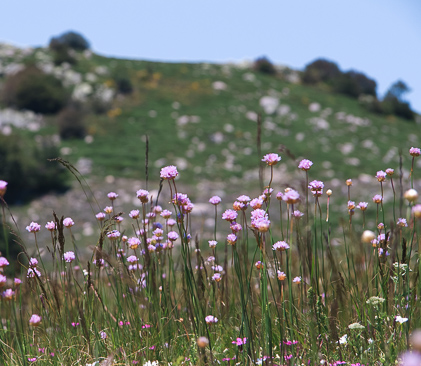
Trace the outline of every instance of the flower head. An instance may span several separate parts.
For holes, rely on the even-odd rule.
[[[389,169],[385,169],[387,170],[385,171],[387,175],[391,177],[392,176],[394,175],[394,169],[390,168],[387,168]]]
[[[418,192],[414,189],[410,189],[404,192],[404,198],[410,202],[414,202],[417,201],[418,197]]]
[[[68,228],[72,227],[73,225],[74,227],[74,221],[69,217],[65,218],[63,221],[63,225]]]
[[[313,164],[313,162],[307,159],[302,159],[304,160],[301,160],[298,166],[298,168],[302,170],[307,171],[310,169]]]
[[[230,234],[227,236],[227,240],[228,244],[233,245],[235,245],[237,241],[237,236],[234,234]]]
[[[409,150],[410,155],[414,157],[420,156],[421,152],[420,148],[411,147]]]
[[[217,205],[221,202],[221,198],[218,196],[214,196],[210,198],[209,201],[212,204],[216,206]]]
[[[395,317],[395,321],[401,324],[403,324],[403,323],[408,321],[408,318],[404,318],[398,315]]]
[[[106,215],[105,213],[101,212],[100,212],[95,215],[97,220],[99,221],[103,221],[105,219]]]
[[[133,219],[138,219],[140,215],[140,211],[136,209],[137,210],[131,210],[129,214],[129,217]]]
[[[421,218],[421,204],[417,204],[412,207],[412,214],[413,214],[415,218]]]
[[[205,317],[205,320],[207,324],[214,324],[218,322],[218,318],[215,317],[211,315],[209,315]]]
[[[171,180],[175,179],[178,175],[178,172],[176,166],[171,165],[161,169],[160,174],[160,176],[162,179]]]
[[[118,196],[118,194],[114,192],[111,192],[107,194],[107,196],[111,201],[115,200]]]
[[[295,283],[300,284],[301,282],[301,278],[302,277],[298,276],[293,279],[293,283]]]
[[[140,244],[141,243],[140,239],[139,239],[136,237],[131,237],[129,238],[128,238],[127,242],[128,246],[132,249],[136,249]]]
[[[6,191],[8,183],[6,181],[2,180],[0,180],[0,197],[3,197]]]
[[[0,268],[8,266],[9,264],[8,260],[4,257],[0,257]]]
[[[15,293],[16,292],[11,289],[6,289],[2,294],[3,298],[7,300],[12,300],[15,294]]]
[[[213,240],[209,240],[211,241],[208,241],[210,249],[211,248],[215,248],[217,244],[217,241]]]
[[[172,242],[177,240],[179,236],[177,232],[173,231],[172,231],[168,233],[167,236],[170,241],[172,241]]]
[[[284,194],[282,199],[287,203],[290,204],[294,204],[299,202],[300,200],[300,196],[298,192],[292,189],[290,189]]]
[[[239,338],[239,337],[234,341],[232,341],[232,344],[234,344],[238,346],[245,345],[247,342],[247,338]]]
[[[397,222],[397,226],[402,227],[408,227],[407,220],[404,218],[398,218]]]
[[[40,231],[41,226],[37,223],[35,222],[31,222],[29,226],[26,227],[26,230],[31,233],[35,233]]]
[[[222,215],[222,219],[230,222],[235,221],[238,215],[237,212],[231,209],[227,209]]]
[[[272,166],[278,163],[281,159],[281,158],[278,154],[274,153],[269,153],[271,154],[267,154],[263,157],[262,161],[266,163],[268,166]]]
[[[148,201],[149,192],[146,190],[141,189],[136,192],[136,194],[137,198],[143,203],[147,203]]]
[[[294,218],[298,220],[299,219],[303,216],[304,216],[304,212],[303,214],[302,212],[298,210],[294,210],[293,214],[292,214]]]
[[[64,258],[65,262],[70,263],[75,260],[75,256],[74,252],[70,251],[63,253],[63,260]]]
[[[385,172],[381,170],[379,171],[377,171],[377,173],[375,177],[376,177],[379,182],[381,182],[385,181],[386,177],[386,172]]]
[[[6,276],[5,276],[1,274],[0,275],[0,287],[3,287],[6,283],[7,279]]]
[[[323,193],[324,184],[322,181],[312,180],[314,181],[310,182],[308,187],[311,191],[313,195],[313,196],[318,197],[322,195]]]
[[[258,269],[263,269],[264,267],[264,263],[262,261],[258,261],[255,263],[255,267]]]
[[[382,202],[383,201],[383,197],[380,195],[378,194],[374,196],[372,200],[373,200],[373,202],[378,204]]]
[[[358,206],[356,207],[358,208],[362,211],[365,211],[367,209],[368,205],[368,203],[366,202],[359,202]]]
[[[290,246],[284,241],[277,241],[272,247],[273,250],[282,251],[284,251],[290,248]]]
[[[113,230],[107,233],[107,237],[112,240],[114,240],[120,237],[121,234],[120,233],[118,230]]]
[[[37,314],[33,314],[30,319],[29,322],[30,325],[33,326],[38,326],[41,322],[42,318],[38,315]]]
[[[278,280],[282,281],[286,279],[286,274],[283,272],[279,270],[277,272],[277,276]]]

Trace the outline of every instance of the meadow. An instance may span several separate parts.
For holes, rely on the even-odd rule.
[[[13,224],[13,213],[7,204],[7,182],[0,181],[4,236],[10,245],[17,243],[21,247],[17,263],[6,250],[0,259],[1,308],[0,355],[1,365],[253,365],[390,365],[420,361],[421,341],[416,329],[421,328],[419,300],[420,282],[419,229],[421,210],[416,189],[420,149],[411,147],[401,159],[406,165],[397,170],[376,165],[371,177],[378,191],[370,196],[358,189],[352,178],[342,180],[343,189],[332,190],[319,179],[315,163],[307,159],[300,160],[295,167],[305,183],[302,189],[292,189],[278,173],[284,162],[276,152],[260,156],[266,176],[258,195],[251,194],[239,184],[235,184],[236,198],[232,203],[210,195],[207,203],[213,212],[213,231],[203,234],[197,227],[194,204],[187,193],[180,190],[181,173],[175,165],[161,166],[159,173],[160,182],[153,196],[144,186],[132,191],[138,203],[128,212],[123,212],[119,203],[118,187],[91,205],[91,220],[95,228],[96,242],[87,258],[73,233],[75,222],[66,212],[51,213],[52,221]],[[84,186],[84,179],[72,165],[60,160]],[[340,214],[329,209],[335,201],[346,202]],[[91,202],[94,194],[88,187],[85,191],[87,201]],[[23,239],[25,229],[30,235],[29,240]]]

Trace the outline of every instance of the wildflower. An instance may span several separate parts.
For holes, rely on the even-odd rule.
[[[243,202],[235,201],[233,204],[233,208],[236,212],[237,211],[243,210],[247,208],[247,204],[241,203]]]
[[[101,339],[103,339],[103,340],[107,338],[107,335],[105,331],[101,331],[100,334]]]
[[[107,237],[112,240],[114,240],[120,237],[121,234],[120,233],[118,230],[113,230],[107,233]]]
[[[227,237],[228,244],[233,245],[235,245],[237,240],[237,236],[234,234],[229,234]]]
[[[279,270],[277,272],[277,276],[278,280],[282,281],[286,279],[286,274],[283,272]]]
[[[162,237],[163,235],[163,230],[161,228],[157,228],[153,231],[153,235],[155,235],[157,237]]]
[[[199,337],[197,340],[197,344],[200,348],[204,348],[209,344],[209,340],[205,337]]]
[[[353,323],[348,326],[349,329],[357,329],[357,330],[361,329],[365,329],[365,327],[357,322],[355,323]]]
[[[49,222],[47,222],[47,224],[45,226],[46,229],[50,231],[54,231],[56,228],[56,223],[53,221]]]
[[[302,212],[298,210],[294,210],[293,214],[292,214],[294,218],[298,220],[299,219],[303,216],[304,216],[304,212],[303,214]]]
[[[176,194],[175,194],[172,200],[172,202],[180,206],[182,206],[188,204],[190,201],[187,195],[188,194],[178,193]]]
[[[235,221],[238,215],[236,211],[229,209],[222,214],[222,219],[230,222]]]
[[[99,212],[99,213],[95,215],[97,220],[99,221],[103,221],[105,218],[106,217],[105,213],[101,212]]]
[[[252,226],[260,232],[266,232],[269,230],[271,221],[266,217],[263,218],[259,218],[255,220],[252,221]]]
[[[178,232],[172,231],[168,233],[167,236],[170,241],[172,241],[172,242],[177,240],[179,236],[177,233]]]
[[[282,201],[283,199],[283,197],[284,193],[282,192],[278,192],[276,196],[276,197],[278,201]]]
[[[29,263],[30,266],[32,267],[36,267],[38,264],[38,260],[35,258],[30,258]]]
[[[35,357],[31,357],[33,358],[28,358],[28,361],[30,362],[34,362],[38,359]]]
[[[168,219],[167,221],[167,225],[170,227],[174,226],[176,223],[177,222],[173,219]]]
[[[395,317],[395,321],[401,324],[403,324],[403,323],[408,321],[408,318],[404,318],[398,315]]]
[[[41,272],[40,272],[35,268],[28,268],[27,274],[27,278],[35,278],[36,276],[39,277],[41,276]]]
[[[211,241],[208,241],[210,249],[211,248],[215,248],[217,244],[217,241],[213,240],[209,240]]]
[[[6,181],[2,180],[0,180],[0,197],[3,197],[6,191],[8,183]]]
[[[283,196],[283,200],[288,204],[294,204],[299,202],[300,200],[300,196],[298,192],[292,189],[288,190]]]
[[[359,202],[358,206],[356,207],[358,208],[362,211],[365,211],[367,209],[368,205],[368,203],[366,202]]]
[[[136,192],[136,194],[137,198],[143,203],[147,203],[148,201],[149,192],[146,190],[141,189]]]
[[[258,269],[263,269],[264,267],[264,266],[263,262],[259,261],[258,260],[255,264],[255,267]]]
[[[355,208],[355,202],[353,201],[348,201],[347,205],[349,210],[354,210]]]
[[[330,189],[329,188],[326,192],[326,194],[329,198],[333,193],[331,189]]]
[[[15,286],[19,286],[22,282],[19,278],[15,278],[14,281]]]
[[[372,240],[376,238],[375,233],[369,230],[365,230],[362,235],[361,238],[362,242],[367,243],[371,243]]]
[[[222,278],[222,275],[220,273],[216,273],[212,276],[212,280],[218,282],[220,282]]]
[[[388,176],[393,176],[394,174],[394,169],[390,168],[387,168],[389,169],[385,169],[387,170],[385,171]]]
[[[162,179],[171,180],[175,179],[178,175],[178,172],[176,166],[172,165],[165,167],[162,168],[160,172],[160,176]]]
[[[308,187],[311,191],[313,195],[313,196],[318,197],[322,195],[323,193],[324,183],[320,181],[315,180],[311,182],[310,182]]]
[[[381,195],[377,194],[372,198],[374,199],[372,199],[374,203],[378,204],[382,202],[383,201],[383,197]]]
[[[233,222],[230,225],[230,229],[234,232],[232,233],[236,233],[242,230],[242,226],[239,223]]]
[[[7,259],[3,257],[0,257],[0,268],[5,267],[9,265],[9,263]]]
[[[138,258],[136,256],[132,255],[127,258],[127,262],[132,263],[130,264],[134,264],[138,262]]]
[[[344,335],[340,338],[338,342],[340,343],[338,344],[347,344],[347,334]]]
[[[290,248],[290,246],[284,241],[279,241],[275,243],[272,248],[274,250],[281,251],[281,252],[286,250]]]
[[[411,147],[409,150],[410,155],[414,157],[420,156],[421,152],[420,148]]]
[[[66,262],[70,263],[75,260],[75,256],[74,252],[70,251],[63,253],[63,258],[65,261]]]
[[[385,172],[381,170],[379,171],[377,171],[377,173],[375,177],[376,177],[379,182],[381,182],[385,181],[386,177],[386,172]]]
[[[265,190],[264,188],[263,194],[266,199],[269,197],[270,197],[270,196],[273,192],[274,191],[273,188],[266,188]]]
[[[107,206],[104,208],[104,212],[107,214],[111,214],[113,211],[113,207],[111,206]]]
[[[293,283],[295,283],[300,284],[301,282],[301,278],[302,277],[298,276],[293,279]]]
[[[3,287],[5,284],[7,280],[6,276],[5,276],[1,274],[0,275],[0,287]]]
[[[380,222],[377,226],[378,230],[380,230],[384,229],[385,226],[383,225],[385,224]]]
[[[68,228],[72,227],[73,225],[74,227],[74,221],[69,217],[65,218],[63,221],[63,225]]]
[[[33,326],[38,326],[41,322],[42,318],[38,315],[37,314],[33,314],[30,319],[29,322],[30,325]]]
[[[404,194],[404,198],[410,202],[414,202],[417,201],[418,197],[418,192],[414,189],[408,189]]]
[[[259,209],[261,208],[263,204],[263,200],[259,198],[254,198],[256,199],[251,200],[249,204],[255,211],[255,209]]]
[[[211,267],[213,271],[217,272],[221,272],[223,271],[223,267],[220,265],[212,265],[212,267]]]
[[[245,195],[241,195],[237,198],[237,202],[238,201],[245,204],[251,201],[251,198],[249,196]]]
[[[397,222],[397,226],[402,227],[408,227],[407,220],[404,218],[398,218]]]
[[[107,196],[111,201],[115,200],[118,196],[118,194],[114,192],[111,192],[107,194]]]
[[[267,154],[263,157],[262,161],[266,163],[268,166],[272,166],[278,163],[281,159],[281,158],[278,154],[274,153],[269,153],[271,154]]]
[[[221,202],[221,198],[218,196],[214,196],[209,199],[209,203],[210,203],[216,206],[217,205]]]
[[[288,346],[294,345],[299,343],[299,342],[295,340],[292,341],[288,340],[290,341],[283,341],[283,345],[284,344]]]
[[[421,216],[421,204],[418,204],[412,207],[412,214],[413,214],[415,218],[420,218]]]
[[[373,296],[369,298],[366,302],[367,304],[375,306],[383,303],[385,300],[386,299],[375,296]]]
[[[135,249],[140,245],[141,241],[136,237],[132,237],[127,240],[127,242],[128,244],[131,249]]]
[[[346,184],[349,188],[349,186],[352,186],[352,179],[348,179],[346,180]]]
[[[241,338],[237,337],[238,338],[234,341],[232,341],[232,344],[234,344],[238,346],[245,345],[247,342],[247,338],[243,337],[245,338]]]
[[[215,317],[211,315],[209,315],[205,317],[205,320],[207,324],[214,324],[218,322],[218,318]]]
[[[313,162],[307,159],[302,159],[304,160],[301,160],[298,166],[298,168],[304,171],[308,171],[310,169],[313,164]]]
[[[140,211],[138,210],[131,210],[129,214],[129,217],[133,219],[138,219],[140,215]]]
[[[31,222],[29,226],[26,227],[26,230],[31,233],[35,233],[40,231],[41,226],[37,223],[35,222]]]

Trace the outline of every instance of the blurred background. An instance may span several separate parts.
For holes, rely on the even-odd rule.
[[[300,158],[308,158],[314,162],[310,178],[323,180],[328,188],[344,193],[335,203],[339,213],[346,199],[345,179],[353,178],[355,200],[369,201],[379,187],[374,175],[379,169],[394,168],[398,173],[401,150],[403,186],[409,177],[410,159],[407,152],[410,147],[420,145],[421,77],[420,68],[421,4],[417,1],[357,0],[349,4],[330,0],[318,2],[308,1],[153,1],[88,1],[57,2],[45,0],[36,2],[13,1],[1,5],[0,38],[0,179],[10,182],[4,199],[14,207],[15,218],[21,230],[33,220],[42,223],[52,220],[52,210],[75,219],[74,236],[88,244],[96,243],[96,225],[94,215],[108,204],[106,193],[113,190],[121,195],[116,203],[124,213],[139,205],[134,191],[144,187],[157,195],[159,170],[163,165],[176,164],[180,172],[179,185],[196,203],[195,214],[202,219],[201,231],[211,230],[213,209],[206,201],[214,194],[222,196],[226,207],[240,194],[259,195],[259,165],[262,154],[278,152],[284,160],[276,167],[274,188],[280,190],[290,186],[304,193],[303,174],[296,168]],[[59,156],[70,162],[86,180],[93,193],[85,194],[77,180],[58,161],[49,161]]]

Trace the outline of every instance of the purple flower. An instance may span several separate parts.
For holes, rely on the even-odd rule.
[[[136,192],[137,197],[142,203],[146,203],[148,202],[148,198],[149,192],[146,190],[141,189]]]
[[[218,318],[215,317],[211,315],[209,315],[205,317],[205,320],[207,324],[214,324],[218,322]]]
[[[8,183],[6,181],[0,180],[0,197],[3,197],[6,191]]]
[[[118,196],[118,194],[114,192],[111,192],[107,194],[107,196],[111,201],[115,200]]]
[[[70,263],[75,260],[75,256],[74,252],[70,251],[63,253],[63,258],[65,261],[66,262]]]
[[[322,195],[323,193],[324,184],[322,181],[312,180],[314,181],[310,182],[308,187],[311,191],[313,195],[314,196],[318,197]]]
[[[298,210],[294,210],[293,215],[294,218],[298,220],[299,219],[303,216],[304,216],[304,212],[303,214],[302,212]]]
[[[245,345],[247,342],[247,338],[242,338],[236,337],[238,338],[234,341],[232,341],[232,344],[234,344],[238,346]]]
[[[42,318],[38,315],[37,314],[33,314],[30,319],[29,322],[30,325],[34,326],[38,326],[41,322]]]
[[[301,160],[298,166],[298,168],[302,170],[307,171],[310,169],[313,164],[313,162],[307,159],[302,159],[304,160]]]
[[[257,219],[252,221],[252,226],[260,232],[266,232],[269,230],[271,221],[266,217],[263,218],[259,218]]]
[[[176,193],[178,194],[174,195],[172,202],[180,206],[183,206],[189,203],[190,201],[187,194],[180,193]]]
[[[6,289],[2,294],[3,298],[5,298],[7,300],[12,300],[13,296],[15,295],[15,291],[14,291],[11,289]]]
[[[111,206],[107,206],[104,208],[104,212],[107,214],[111,214],[113,211],[113,207]]]
[[[220,282],[222,278],[222,275],[220,273],[216,273],[212,276],[212,280],[218,282]]]
[[[9,264],[8,260],[4,257],[0,257],[0,268],[3,267],[8,266]]]
[[[73,225],[74,227],[74,221],[69,217],[65,218],[63,221],[63,225],[68,228],[72,227]]]
[[[230,234],[227,236],[227,240],[228,244],[233,245],[235,245],[237,240],[237,236],[234,234]]]
[[[397,222],[397,226],[402,227],[408,227],[407,220],[404,218],[398,218]]]
[[[53,221],[49,222],[47,222],[47,224],[45,226],[46,229],[50,231],[54,231],[56,228],[56,223]]]
[[[287,203],[290,204],[294,204],[299,202],[300,198],[300,196],[298,192],[292,189],[290,189],[284,194],[282,199]]]
[[[272,248],[274,250],[280,251],[284,251],[290,248],[290,246],[284,241],[279,241],[275,243]]]
[[[7,280],[6,276],[5,276],[1,274],[0,275],[0,287],[3,287],[5,284]]]
[[[33,267],[37,267],[38,263],[38,260],[35,258],[30,258],[29,263],[30,266]]]
[[[298,276],[293,279],[293,283],[295,283],[300,284],[301,282],[301,278],[302,277]]]
[[[251,200],[249,204],[250,204],[251,207],[255,210],[255,209],[259,209],[261,208],[263,204],[263,200],[259,198],[254,198],[256,199]]]
[[[366,202],[359,202],[358,206],[356,207],[358,208],[362,211],[365,211],[367,209],[368,205],[368,203]]]
[[[231,209],[227,209],[222,215],[222,219],[230,222],[235,221],[238,215],[237,212]]]
[[[15,278],[14,281],[15,286],[19,286],[22,282],[19,278]]]
[[[40,277],[41,275],[41,273],[35,268],[28,268],[27,274],[27,278],[31,278]]]
[[[140,245],[141,241],[136,237],[132,237],[127,240],[127,242],[128,244],[131,249],[135,249]]]
[[[283,272],[279,270],[277,272],[277,276],[278,280],[282,281],[286,279],[286,274]]]
[[[175,220],[170,218],[170,219],[167,220],[167,225],[171,227],[175,225],[176,223],[176,221]]]
[[[166,210],[163,210],[160,214],[160,216],[164,218],[165,219],[169,219],[171,217],[172,213],[171,211],[164,209]]]
[[[281,158],[278,154],[274,153],[269,153],[271,154],[267,154],[263,157],[262,161],[266,163],[267,165],[272,166],[278,163],[281,159]]]
[[[133,264],[137,263],[138,259],[136,256],[132,255],[128,257],[127,260],[129,263]]]
[[[242,195],[238,197],[237,200],[238,201],[245,204],[247,203],[252,199],[248,196],[246,195]]]
[[[101,212],[99,212],[99,213],[95,215],[97,219],[97,220],[102,221],[104,220],[106,216],[105,213]]]
[[[393,176],[394,172],[394,169],[390,168],[386,169],[386,174],[389,176]]]
[[[26,227],[26,230],[31,233],[35,233],[40,231],[41,226],[37,223],[35,222],[31,222],[29,226]]]
[[[412,214],[413,214],[415,218],[420,218],[421,216],[421,204],[418,204],[412,207]]]
[[[113,230],[107,233],[107,237],[112,240],[114,240],[120,237],[121,234],[120,233],[118,230]]]
[[[218,205],[221,201],[221,198],[218,196],[214,196],[210,198],[209,201],[210,203],[214,205]]]
[[[231,222],[230,229],[234,232],[232,233],[236,233],[242,230],[242,228],[241,224],[235,222]]]
[[[107,338],[107,335],[105,331],[101,331],[100,334],[101,339],[103,339],[103,340]]]
[[[160,177],[163,179],[171,180],[176,178],[178,176],[178,172],[176,166],[171,165],[161,169],[160,173]]]
[[[129,217],[133,218],[131,219],[135,219],[139,218],[140,214],[140,211],[138,210],[131,210],[129,214]]]
[[[217,241],[213,240],[209,240],[211,241],[208,241],[210,249],[211,248],[215,248],[217,244]]]
[[[381,182],[385,181],[386,177],[386,172],[385,172],[381,170],[379,171],[377,171],[377,173],[375,177],[376,177],[379,182]]]
[[[411,147],[409,150],[410,155],[414,157],[420,156],[421,152],[420,148]]]
[[[171,241],[175,241],[177,240],[179,236],[177,232],[173,231],[170,231],[167,235],[168,239]]]

